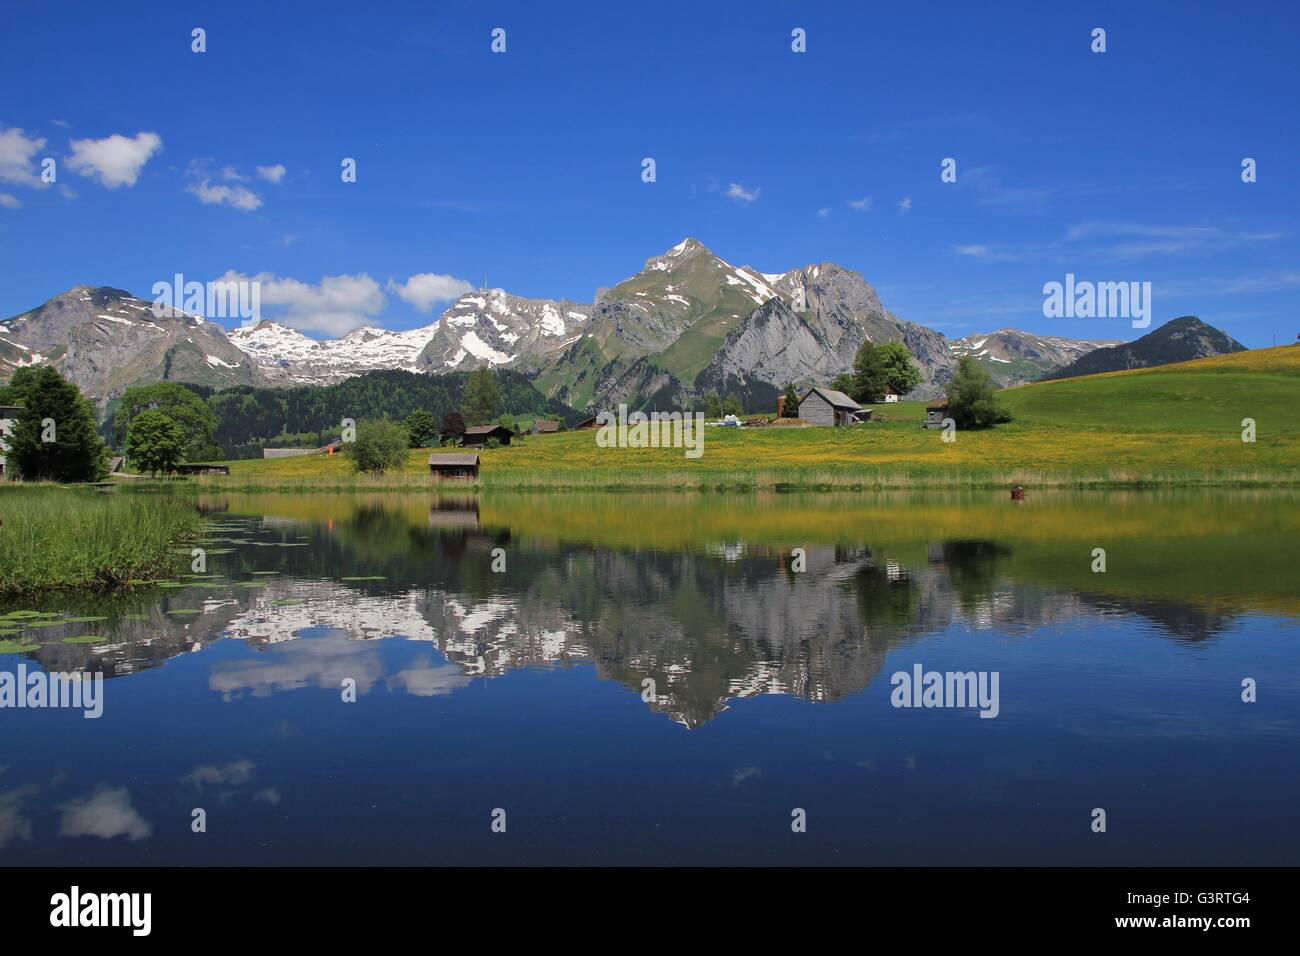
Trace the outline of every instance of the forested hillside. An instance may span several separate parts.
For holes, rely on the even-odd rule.
[[[320,446],[339,436],[343,418],[361,420],[379,418],[401,420],[417,408],[429,411],[439,423],[447,412],[460,409],[469,371],[437,376],[394,370],[367,373],[333,385],[268,388],[242,386],[218,391],[203,385],[186,385],[206,401],[218,418],[216,440],[224,458],[259,458],[263,447]],[[497,370],[502,415],[537,415],[574,424],[585,416],[558,401],[544,398],[523,374],[507,370]],[[111,413],[104,430],[111,436],[113,424]]]

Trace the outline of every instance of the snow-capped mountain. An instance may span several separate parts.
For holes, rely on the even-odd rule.
[[[236,329],[229,333],[230,342],[255,360],[266,384],[277,386],[332,384],[369,371],[387,369],[416,370],[418,357],[437,332],[438,324],[397,332],[371,327],[357,329],[340,338],[315,340],[293,329],[268,320],[263,320],[252,326]]]
[[[151,303],[119,289],[78,285],[36,308],[0,323],[0,377],[7,379],[17,367],[49,362],[102,408],[130,385],[170,380],[222,387],[260,382],[253,362],[231,343],[220,325],[180,311],[155,314]]]
[[[1007,386],[1036,380],[1045,374],[1070,365],[1081,357],[1097,349],[1121,344],[1114,340],[1078,340],[1052,336],[1042,336],[1014,329],[1006,328],[989,333],[979,334],[949,341],[949,347],[955,358],[972,356],[986,366],[998,385]]]
[[[1033,380],[1111,342],[1074,340],[1007,329],[957,340],[889,313],[874,288],[858,273],[827,261],[772,274],[724,260],[690,236],[646,262],[639,273],[596,293],[594,304],[520,297],[496,288],[460,296],[433,324],[403,332],[365,326],[340,338],[318,340],[270,319],[230,332],[192,315],[154,316],[150,303],[120,290],[80,286],[0,325],[0,381],[25,364],[53,362],[102,407],[129,385],[168,379],[211,385],[330,385],[373,370],[400,369],[437,375],[481,366],[508,367],[524,372],[544,395],[588,412],[623,402],[641,408],[684,408],[708,391],[738,392],[750,408],[766,407],[785,384],[825,383],[849,369],[862,343],[902,342],[923,372],[917,398],[941,394],[961,356],[975,356],[1003,386]]]
[[[435,374],[488,365],[531,365],[562,349],[581,335],[590,318],[591,306],[564,300],[528,299],[513,295],[501,289],[489,289],[462,296],[444,312],[433,334],[424,346],[413,368]]]

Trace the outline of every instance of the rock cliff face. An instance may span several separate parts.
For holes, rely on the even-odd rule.
[[[582,334],[590,319],[591,306],[563,300],[526,299],[497,288],[464,295],[444,312],[432,335],[417,357],[414,370],[436,374],[479,367],[504,365],[530,367],[556,354]]]
[[[221,326],[181,312],[155,316],[151,301],[141,300],[124,291],[107,287],[95,288],[79,285],[38,307],[0,323],[0,376],[7,380],[18,366],[49,362],[102,408],[130,385],[169,380],[221,387],[262,382],[254,362],[232,344]]]

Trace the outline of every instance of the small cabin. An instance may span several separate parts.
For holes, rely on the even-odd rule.
[[[798,418],[825,426],[840,426],[852,424],[857,414],[863,411],[863,407],[841,392],[817,386],[813,386],[799,401]]]
[[[480,425],[466,428],[462,440],[462,445],[466,447],[485,446],[489,439],[496,438],[501,445],[509,445],[514,434],[511,430],[500,425]]]
[[[539,419],[534,421],[531,431],[532,435],[558,433],[560,430],[560,422],[556,421],[541,420]]]
[[[949,417],[949,405],[948,398],[928,403],[926,410],[926,417],[922,427],[931,428],[941,428],[945,419]]]
[[[597,424],[597,417],[590,417],[579,422],[574,426],[575,430],[595,428]]]
[[[891,386],[887,385],[883,397],[883,401],[886,403],[897,403],[902,398],[899,392]]]
[[[436,452],[429,455],[428,463],[431,476],[443,479],[477,479],[479,471],[479,455],[475,453],[448,453]]]

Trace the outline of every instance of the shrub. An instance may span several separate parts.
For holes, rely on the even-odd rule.
[[[406,460],[409,446],[409,435],[403,426],[385,419],[358,422],[355,439],[347,449],[355,471],[378,475],[382,475],[390,469],[400,469]]]
[[[972,357],[967,356],[959,359],[958,368],[949,385],[949,413],[959,429],[979,429],[1010,421],[1012,417],[1009,409],[994,398],[994,386],[989,372]]]

